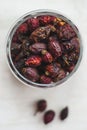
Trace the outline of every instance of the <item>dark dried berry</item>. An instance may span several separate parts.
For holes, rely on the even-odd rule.
[[[61,110],[60,114],[60,118],[61,120],[65,120],[67,118],[68,114],[68,107],[65,107],[65,108]]]
[[[39,26],[39,20],[36,18],[32,18],[27,20],[29,31],[31,32],[38,28]]]
[[[46,49],[46,44],[44,43],[36,43],[34,44],[29,46],[29,50],[33,53],[35,54],[39,54],[41,51]]]
[[[63,44],[64,53],[65,52],[69,52],[73,50],[74,48],[73,44],[70,44],[72,43],[68,41],[66,42],[61,43]]]
[[[23,58],[24,56],[23,51],[21,51],[15,58],[15,60],[16,62]]]
[[[69,24],[65,24],[64,26],[61,26],[59,31],[58,32],[58,37],[62,40],[69,40],[74,37],[76,36],[76,34],[74,30]]]
[[[30,56],[25,62],[26,67],[27,66],[36,67],[41,65],[41,62],[42,60],[40,56],[38,56],[32,55],[34,56]]]
[[[37,28],[36,30],[32,32],[30,36],[30,40],[35,41],[33,42],[38,42],[47,38],[49,37],[47,36],[49,36],[51,32],[55,32],[56,30],[57,29],[53,26],[51,25],[47,25],[49,26],[41,27]]]
[[[47,65],[45,69],[46,70],[45,73],[46,75],[52,77],[53,78],[57,76],[60,69],[60,68],[59,64],[55,63],[53,63],[48,65]]]
[[[24,59],[20,59],[19,61],[14,63],[15,67],[21,72],[22,68],[24,67],[25,61]]]
[[[21,44],[13,43],[11,45],[11,53],[14,53],[16,56],[21,50]]]
[[[45,75],[41,75],[40,78],[40,82],[44,84],[50,84],[52,81],[53,80],[49,77]]]
[[[62,69],[60,69],[58,73],[57,77],[54,78],[53,81],[56,82],[65,78],[66,76],[66,72]]]
[[[29,41],[25,40],[23,40],[22,43],[22,49],[25,56],[29,56],[30,54],[29,49],[29,45],[30,45]]]
[[[28,25],[25,23],[24,23],[20,25],[17,30],[18,33],[27,33],[28,31]]]
[[[46,63],[51,63],[53,61],[53,57],[52,56],[48,51],[44,50],[42,52],[42,60]]]
[[[45,124],[47,124],[51,122],[54,118],[55,116],[55,112],[53,110],[49,110],[44,114],[44,118],[43,119]]]
[[[49,38],[49,41],[48,48],[50,52],[54,57],[56,59],[63,54],[62,53],[61,47],[59,43],[59,41],[58,41],[53,38]]]
[[[67,68],[67,70],[69,73],[72,72],[75,67],[75,65],[73,63],[71,66]]]
[[[39,75],[37,69],[29,67],[25,68],[23,68],[22,71],[23,75],[28,79],[34,82],[38,81],[39,79]]]
[[[42,99],[43,100],[39,100],[36,105],[37,105],[37,108],[35,114],[38,112],[42,112],[45,111],[46,107],[47,107],[47,103],[46,100]]]
[[[16,31],[12,38],[12,43],[16,43],[19,42],[18,37],[17,31]]]

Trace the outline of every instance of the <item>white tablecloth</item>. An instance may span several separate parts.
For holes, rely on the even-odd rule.
[[[1,0],[0,3],[0,130],[54,130],[87,130],[87,73],[87,20],[87,1],[85,0]],[[83,48],[84,46],[82,61],[79,68],[73,76],[67,81],[61,85],[55,88],[47,89],[37,89],[25,86],[16,79],[15,78],[11,73],[8,67],[6,59],[6,37],[9,30],[11,26],[19,17],[28,12],[32,10],[36,10],[37,9],[53,9],[57,10],[72,20],[78,27],[80,31],[82,38]],[[44,125],[42,120],[43,116],[43,114],[37,114],[37,116],[33,116],[33,114],[35,110],[34,104],[38,99],[42,99],[42,98],[46,99],[48,101],[48,105],[47,110],[52,109],[56,111],[56,116],[53,122],[46,126]],[[69,117],[63,122],[60,121],[58,117],[59,113],[62,108],[66,106],[67,104],[69,107]]]

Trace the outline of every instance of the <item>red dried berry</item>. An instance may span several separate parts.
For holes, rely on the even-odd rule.
[[[65,120],[67,118],[68,114],[68,107],[65,107],[65,108],[61,110],[60,114],[60,118],[61,120]]]
[[[56,59],[62,55],[62,52],[61,47],[59,41],[58,41],[52,37],[50,37],[49,40],[48,48],[50,52],[53,56],[55,59]]]
[[[37,69],[29,67],[27,68],[23,68],[22,71],[23,75],[28,79],[34,82],[38,81],[39,79],[39,75]]]
[[[43,100],[39,100],[36,105],[37,105],[37,108],[35,114],[35,116],[37,112],[41,112],[45,111],[46,107],[47,107],[47,103],[46,100],[42,99]]]
[[[58,37],[62,40],[69,40],[74,37],[76,36],[76,34],[74,30],[69,24],[65,24],[64,26],[60,26],[60,30],[58,32]]]
[[[44,118],[43,119],[45,124],[47,124],[51,122],[54,118],[55,116],[55,112],[53,110],[49,110],[44,114]]]
[[[17,31],[16,31],[12,38],[12,43],[18,43],[19,42],[18,37]]]
[[[45,70],[45,73],[46,75],[52,77],[53,78],[57,76],[60,69],[60,68],[59,64],[55,63],[53,63],[48,65],[45,67],[46,72]]]
[[[55,18],[55,17],[47,15],[43,15],[45,16],[38,16],[38,19],[40,23],[40,25],[45,25],[53,23],[53,22]]]
[[[28,29],[28,27],[27,23],[24,23],[20,25],[17,30],[18,33],[27,33]]]
[[[31,32],[38,28],[39,26],[39,20],[36,18],[32,18],[27,20],[29,31]]]
[[[42,52],[42,60],[46,63],[51,63],[53,61],[53,57],[52,56],[48,51],[44,50]]]
[[[37,43],[30,45],[29,48],[30,51],[35,54],[39,54],[41,51],[46,49],[46,44],[44,43]]]
[[[40,78],[40,82],[44,84],[50,84],[52,81],[53,80],[49,77],[45,75],[41,75]]]
[[[42,64],[41,63],[42,60],[40,56],[30,56],[25,62],[26,67],[27,66],[36,67]]]
[[[72,72],[75,67],[75,65],[73,63],[71,66],[67,68],[67,70],[69,73]]]

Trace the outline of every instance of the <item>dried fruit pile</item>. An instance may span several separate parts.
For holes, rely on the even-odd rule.
[[[11,56],[14,64],[17,69],[23,76],[32,81],[37,83],[48,84],[54,82],[56,82],[66,77],[74,68],[78,60],[80,51],[80,46],[78,37],[76,33],[70,24],[63,20],[63,19],[52,16],[48,16],[44,15],[43,16],[39,16],[34,18],[30,18],[20,25],[15,32],[12,38],[11,49]]]

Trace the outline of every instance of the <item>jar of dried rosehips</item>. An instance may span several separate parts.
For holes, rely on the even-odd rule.
[[[81,37],[79,32],[77,28],[69,19],[55,11],[51,10],[38,10],[27,13],[20,18],[19,18],[10,30],[7,41],[7,49],[6,47],[7,57],[10,68],[15,76],[16,77],[22,82],[27,85],[30,86],[38,87],[43,88],[48,88],[56,86],[65,82],[68,78],[72,76],[79,66],[82,58],[82,46]]]

